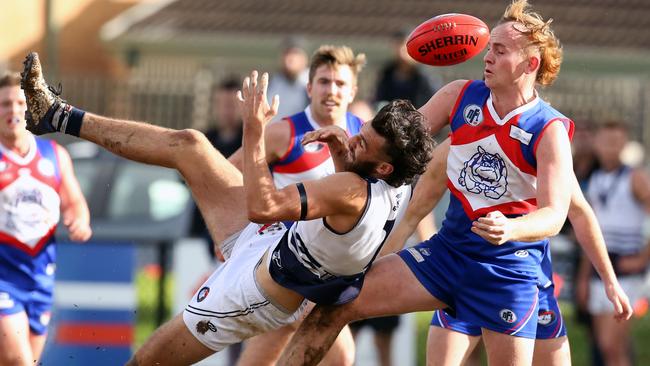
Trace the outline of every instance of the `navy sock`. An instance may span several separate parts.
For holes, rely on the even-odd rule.
[[[67,125],[64,133],[79,137],[81,126],[83,122],[83,118],[85,114],[85,111],[74,107],[72,107],[72,110],[68,119]]]
[[[81,126],[83,122],[83,117],[86,112],[71,105],[62,103],[62,104],[54,115],[54,119],[52,124],[56,130],[68,134],[79,137]]]

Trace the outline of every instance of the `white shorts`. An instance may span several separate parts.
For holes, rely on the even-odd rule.
[[[603,283],[600,279],[591,279],[589,287],[589,293],[588,310],[591,315],[600,315],[614,312],[614,308],[607,296],[604,288]],[[627,295],[632,306],[644,295],[644,291],[645,275],[636,275],[634,276],[619,276],[618,280],[623,290]]]
[[[229,259],[213,273],[194,296],[183,312],[183,319],[190,332],[204,345],[217,352],[230,345],[254,336],[294,322],[301,317],[307,302],[306,299],[298,310],[292,313],[270,302],[259,287],[255,279],[255,271],[266,251],[280,240],[286,229],[271,230],[258,234],[261,225],[249,224],[240,234],[234,245]]]

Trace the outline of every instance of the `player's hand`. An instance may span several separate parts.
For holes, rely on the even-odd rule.
[[[83,220],[78,218],[64,218],[64,224],[67,228],[69,232],[69,236],[70,240],[74,241],[83,242],[87,241],[92,235],[92,230],[87,220]]]
[[[301,142],[303,146],[316,141],[328,144],[331,155],[335,158],[342,158],[347,161],[350,160],[350,151],[347,132],[339,126],[327,126],[317,130],[308,132],[305,134]]]
[[[485,216],[480,218],[472,223],[471,231],[494,245],[500,245],[510,240],[512,233],[512,222],[499,211],[492,211]]]
[[[268,77],[268,73],[263,73],[258,84],[258,72],[254,69],[250,75],[244,79],[241,90],[237,92],[237,97],[238,106],[244,122],[244,127],[257,127],[261,128],[275,116],[277,115],[279,104],[279,95],[273,97],[272,105],[269,105],[267,98]]]
[[[628,320],[633,314],[633,309],[627,296],[617,281],[610,283],[604,283],[606,293],[609,300],[614,306],[615,313],[614,318],[618,321]]]

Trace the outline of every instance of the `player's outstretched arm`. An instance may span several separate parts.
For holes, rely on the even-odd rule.
[[[268,74],[264,73],[258,82],[258,73],[254,71],[244,79],[242,89],[238,94],[238,103],[244,122],[244,142],[243,146],[244,162],[244,187],[246,198],[248,216],[251,221],[263,223],[285,220],[306,220],[334,215],[341,216],[349,215],[356,218],[364,205],[366,196],[365,182],[354,173],[339,173],[319,180],[303,182],[293,186],[277,189],[269,172],[267,164],[264,134],[265,126],[277,113],[278,103],[276,97],[272,106],[267,103],[266,90],[268,83]]]
[[[435,148],[432,160],[429,163],[425,172],[419,179],[416,185],[405,215],[390,235],[387,240],[380,253],[380,257],[400,250],[404,245],[406,241],[413,233],[423,218],[432,212],[447,188],[446,185],[447,177],[446,173],[447,161],[450,145],[450,139],[448,138]]]
[[[573,227],[578,242],[582,248],[586,256],[596,270],[603,282],[608,297],[614,306],[617,319],[622,320],[629,319],[633,312],[631,305],[627,296],[621,287],[618,281],[611,262],[608,255],[603,235],[594,212],[582,193],[577,178],[573,175],[571,204],[568,213],[568,217]]]

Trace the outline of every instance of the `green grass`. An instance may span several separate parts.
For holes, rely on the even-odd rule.
[[[134,346],[137,350],[156,328],[157,305],[158,293],[158,279],[157,274],[141,270],[136,275],[137,307]],[[173,283],[172,278],[174,277],[170,275],[166,277],[165,285],[166,297],[165,320],[169,319],[171,313],[170,309],[173,299]]]

